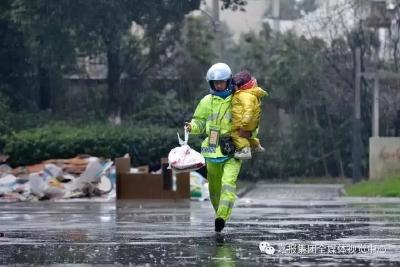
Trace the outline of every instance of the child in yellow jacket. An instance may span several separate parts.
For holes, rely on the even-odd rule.
[[[241,71],[233,76],[233,80],[236,86],[236,90],[232,99],[232,132],[231,136],[235,145],[236,151],[233,157],[240,159],[251,159],[251,152],[264,152],[265,150],[261,145],[259,139],[255,137],[245,138],[240,136],[240,131],[254,131],[258,129],[261,113],[261,98],[268,95],[266,91],[259,87],[255,78],[251,76],[248,71]]]

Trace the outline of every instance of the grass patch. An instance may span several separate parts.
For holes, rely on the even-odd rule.
[[[379,180],[375,180],[363,181],[353,185],[349,185],[345,186],[346,195],[349,196],[375,197],[400,197],[400,175],[394,175],[396,176],[392,176]]]

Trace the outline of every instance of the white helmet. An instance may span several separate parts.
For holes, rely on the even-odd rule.
[[[207,72],[206,79],[208,82],[218,80],[223,80],[228,81],[232,76],[232,72],[230,68],[227,64],[223,63],[217,63],[213,65],[212,65]]]

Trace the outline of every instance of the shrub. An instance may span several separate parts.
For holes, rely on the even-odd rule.
[[[134,164],[154,164],[158,162],[161,157],[166,157],[171,149],[178,145],[176,134],[176,129],[151,126],[129,126],[111,127],[107,125],[89,125],[80,127],[57,124],[50,126],[21,131],[11,135],[7,138],[4,152],[10,156],[10,163],[14,166],[31,164],[52,158],[67,158],[76,156],[78,154],[89,154],[95,156],[109,158],[114,158],[129,153]]]

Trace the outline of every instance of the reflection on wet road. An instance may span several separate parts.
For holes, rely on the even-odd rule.
[[[333,186],[284,186],[260,184],[243,198],[238,200],[231,219],[228,224],[223,235],[217,235],[213,232],[214,226],[213,210],[208,202],[110,202],[105,203],[91,202],[53,203],[49,202],[31,203],[0,203],[0,264],[84,264],[88,263],[103,264],[166,265],[257,266],[262,265],[285,266],[398,266],[400,262],[400,199],[343,198],[338,195],[338,188]],[[264,241],[273,249],[274,255],[259,250],[259,244]]]

